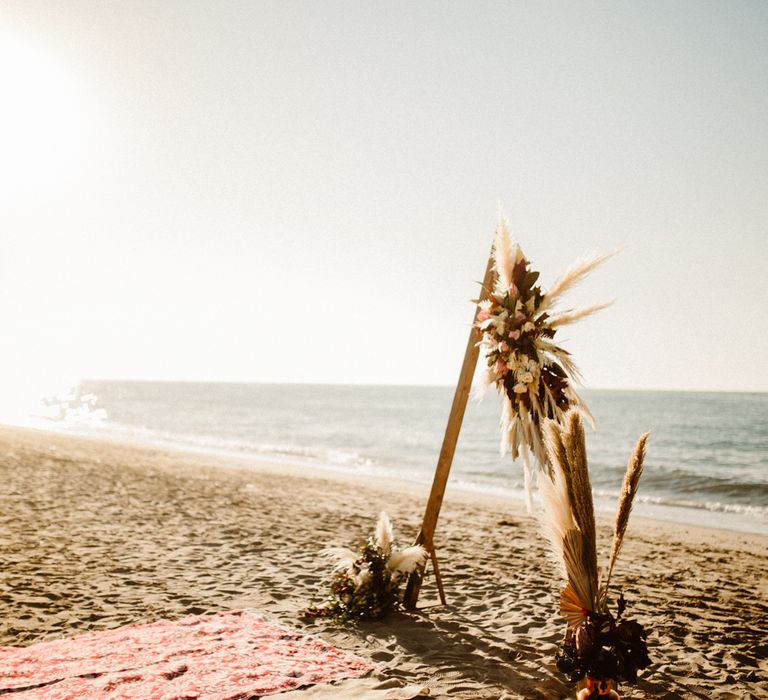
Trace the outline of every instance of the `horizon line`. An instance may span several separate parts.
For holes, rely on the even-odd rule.
[[[191,384],[235,385],[304,386],[365,387],[420,388],[455,388],[456,384],[434,383],[407,383],[403,382],[375,383],[363,381],[284,381],[209,379],[162,379],[150,378],[146,379],[122,378],[86,377],[79,380],[81,382],[121,382],[146,383]],[[613,391],[646,392],[703,393],[766,394],[768,390],[753,389],[680,388],[658,387],[634,387],[594,386],[578,385],[579,391]]]

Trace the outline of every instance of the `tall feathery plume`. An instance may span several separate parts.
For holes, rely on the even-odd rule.
[[[548,309],[568,290],[580,282],[592,271],[600,265],[606,260],[614,255],[615,251],[578,261],[569,268],[562,277],[557,280],[550,290],[544,295],[544,299],[542,303],[542,310]]]
[[[608,588],[615,563],[622,546],[632,507],[642,473],[645,455],[646,443],[649,435],[646,431],[639,439],[629,460],[618,502],[618,508],[614,528],[614,537],[605,580],[602,586],[602,599],[606,600]]]
[[[425,548],[420,545],[414,545],[404,549],[393,552],[387,560],[387,568],[391,573],[391,578],[394,583],[398,582],[405,576],[413,571],[418,567],[424,565],[429,556]]]
[[[355,561],[359,557],[358,553],[351,549],[340,547],[331,547],[320,550],[320,556],[336,561],[334,570],[346,569],[351,568]]]
[[[587,317],[610,306],[614,302],[606,302],[598,304],[579,310],[569,310],[558,315],[550,320],[550,326],[555,328],[572,323]]]
[[[390,554],[394,538],[392,524],[386,512],[382,511],[377,522],[375,533],[375,543],[382,551],[386,555]]]
[[[572,507],[577,525],[582,534],[584,563],[591,586],[590,593],[590,602],[596,603],[598,590],[597,585],[598,577],[596,543],[596,531],[591,484],[589,476],[584,429],[577,411],[571,409],[565,417],[564,443],[570,467],[570,492],[572,500]]]
[[[522,253],[517,245],[513,245],[509,234],[507,222],[499,211],[499,218],[495,235],[493,248],[494,264],[498,279],[499,285],[504,289],[508,289],[513,281],[513,273],[514,267]]]
[[[592,425],[592,415],[572,384],[579,379],[578,371],[568,352],[553,341],[558,328],[592,314],[607,305],[603,304],[580,310],[551,311],[552,307],[560,296],[610,256],[600,256],[572,267],[549,291],[544,292],[537,283],[539,273],[532,270],[519,245],[512,242],[505,219],[500,215],[494,240],[493,257],[496,275],[493,288],[480,306],[475,326],[482,332],[480,344],[484,347],[487,366],[484,378],[484,385],[495,384],[502,397],[501,432],[501,453],[510,452],[513,459],[524,458],[526,497],[530,513],[532,501],[531,456],[546,472],[548,461],[542,433],[544,422],[548,419],[561,423],[569,408],[577,408]]]
[[[579,698],[593,697],[593,691],[596,687],[601,695],[619,696],[611,690],[618,681],[636,682],[638,669],[646,668],[650,662],[647,654],[646,631],[637,621],[623,618],[626,602],[620,597],[616,617],[609,611],[607,597],[608,584],[626,529],[631,506],[642,470],[647,433],[641,437],[630,459],[620,498],[613,545],[607,577],[603,586],[598,585],[596,534],[593,500],[588,469],[584,430],[578,412],[573,408],[568,411],[562,424],[548,419],[544,427],[545,446],[552,467],[550,476],[539,474],[539,489],[543,505],[542,523],[553,553],[567,582],[560,595],[560,612],[568,625],[562,647],[556,658],[559,669],[580,685]]]
[[[587,469],[584,433],[576,409],[571,409],[566,415],[564,427],[551,419],[545,423],[545,444],[552,467],[552,476],[540,475],[539,489],[544,507],[543,524],[554,555],[560,563],[568,584],[561,598],[561,610],[572,629],[582,622],[587,611],[596,612],[598,584],[594,516],[592,505],[592,495]]]

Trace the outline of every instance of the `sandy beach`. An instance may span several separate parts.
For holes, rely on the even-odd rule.
[[[376,663],[379,670],[366,677],[274,696],[297,698],[507,698],[566,698],[574,695],[553,664],[564,626],[556,613],[560,582],[535,522],[520,504],[467,494],[449,487],[435,538],[449,605],[439,606],[433,578],[426,579],[418,612],[397,614],[382,622],[348,626],[299,617],[301,608],[321,601],[329,565],[317,553],[329,545],[350,546],[367,536],[382,508],[391,515],[400,544],[408,544],[416,536],[429,489],[425,486],[350,477],[287,466],[133,446],[15,428],[0,428],[0,644],[19,646],[127,624],[249,607]],[[622,698],[768,698],[768,537],[634,519],[617,570],[615,595],[623,588],[631,615],[648,628],[651,663],[636,687],[622,686]],[[604,521],[598,535],[604,551],[610,540],[610,525]]]

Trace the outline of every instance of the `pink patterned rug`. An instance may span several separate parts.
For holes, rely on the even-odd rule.
[[[210,615],[190,616],[177,621],[164,620],[146,625],[133,625],[25,647],[0,647],[0,695],[27,700],[51,700],[123,698],[143,698],[155,700],[242,700],[281,692],[304,686],[364,675],[374,667],[362,659],[246,611],[231,611]]]

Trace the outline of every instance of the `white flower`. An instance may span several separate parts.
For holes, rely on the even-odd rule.
[[[490,320],[492,320],[495,328],[496,333],[501,336],[503,335],[506,329],[506,325],[508,316],[508,312],[505,310],[496,316],[492,316]]]
[[[358,589],[362,587],[367,584],[371,577],[370,567],[367,563],[361,567],[359,572],[353,574],[352,578],[355,584],[355,588]]]
[[[493,304],[493,302],[489,299],[483,299],[478,305],[479,308],[483,311],[489,312]]]
[[[510,350],[502,338],[500,341],[497,337],[487,336],[483,342],[489,353],[496,352],[504,353]]]

